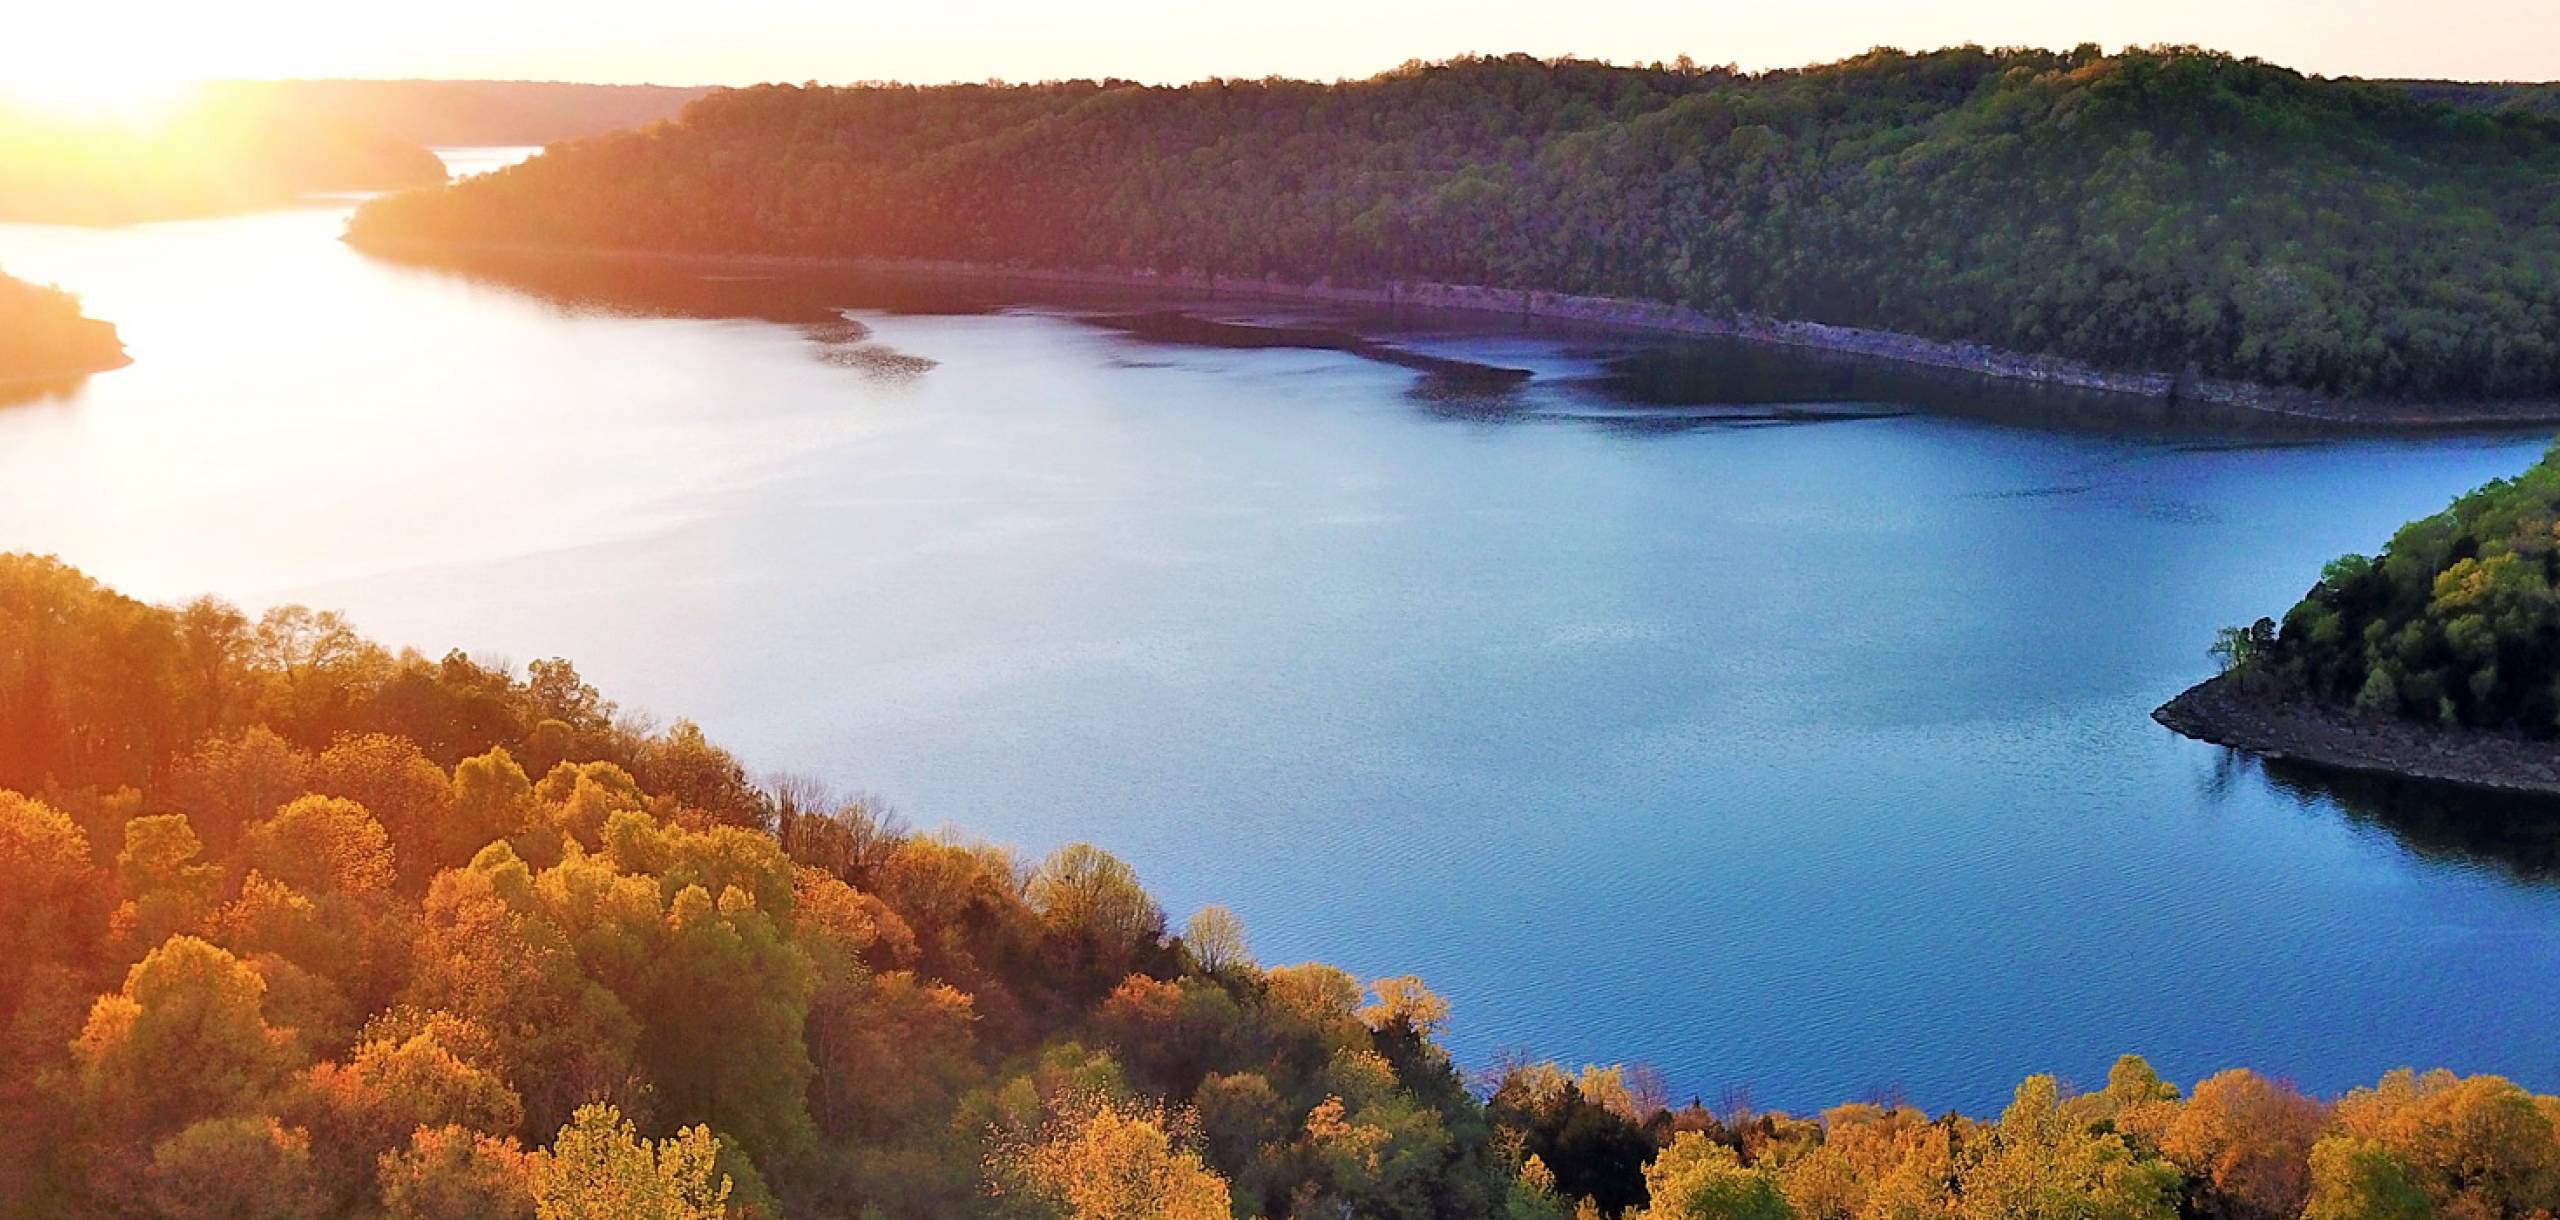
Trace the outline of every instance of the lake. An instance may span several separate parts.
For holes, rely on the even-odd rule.
[[[2182,1081],[2242,1063],[2331,1092],[2404,1064],[2495,1072],[2560,1089],[2560,819],[2550,811],[2270,770],[2154,726],[2149,709],[2209,673],[2213,630],[2290,606],[2328,560],[2535,458],[2542,435],[2317,439],[2163,418],[2110,421],[2110,406],[1718,346],[1419,319],[1359,323],[1407,352],[1531,373],[1482,379],[1323,348],[1222,346],[1130,324],[1157,305],[832,276],[526,266],[463,273],[383,263],[339,245],[344,203],[109,231],[0,225],[0,268],[74,288],[126,335],[134,366],[0,409],[0,547],[56,553],[132,595],[333,606],[382,641],[524,661],[561,654],[626,707],[695,719],[759,770],[795,771],[1034,853],[1086,839],[1129,859],[1178,920],[1209,901],[1236,909],[1264,962],[1328,959],[1362,974],[1418,973],[1455,1003],[1454,1051],[1472,1065],[1515,1047],[1569,1061],[1656,1063],[1678,1091],[1801,1109],[1892,1091],[1930,1108],[1994,1109],[2033,1070],[2092,1085],[2128,1050]]]

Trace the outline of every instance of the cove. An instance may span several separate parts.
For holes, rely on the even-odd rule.
[[[524,660],[563,655],[637,711],[692,718],[758,768],[810,774],[1030,852],[1085,839],[1126,857],[1178,918],[1211,901],[1239,911],[1261,958],[1421,975],[1456,1003],[1451,1047],[1473,1065],[1515,1046],[1571,1061],[1653,1061],[1679,1092],[1801,1108],[1873,1092],[1984,1112],[2032,1070],[2094,1083],[2127,1050],[2181,1081],[2241,1063],[2329,1092],[2412,1062],[2560,1087],[2560,899],[2549,811],[2259,766],[2152,724],[2149,709],[2208,673],[2211,632],[2297,598],[2321,565],[2539,453],[2541,433],[2335,438],[2041,407],[1989,389],[1735,348],[1410,318],[1221,317],[1228,324],[1355,326],[1422,365],[1323,346],[1206,343],[1122,323],[1148,303],[1021,296],[1002,287],[642,268],[436,270],[368,259],[338,244],[344,204],[112,230],[0,226],[0,267],[75,288],[123,333],[136,364],[0,410],[0,547],[53,552],[135,595],[335,606],[382,640]],[[1438,375],[1441,365],[1527,371],[1527,379]]]

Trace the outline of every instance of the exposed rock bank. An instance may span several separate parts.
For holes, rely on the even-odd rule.
[[[2490,791],[2560,797],[2560,743],[2466,729],[2444,729],[2398,719],[2363,716],[2347,709],[2240,682],[2226,675],[2195,686],[2156,710],[2152,718],[2183,735],[2263,756],[2344,770],[2446,783]]]

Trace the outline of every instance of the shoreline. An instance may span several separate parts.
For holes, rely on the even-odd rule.
[[[2360,716],[2348,710],[2272,691],[2252,691],[2223,674],[2186,690],[2151,713],[2155,722],[2190,738],[2251,753],[2269,760],[2302,763],[2341,771],[2450,785],[2477,791],[2519,796],[2560,797],[2560,745],[2476,730],[2444,730],[2401,720]]]
[[[2123,395],[2160,403],[2197,404],[2309,423],[2396,430],[2436,430],[2560,424],[2560,398],[2424,403],[2349,399],[2253,383],[2105,369],[2085,362],[1880,330],[1780,319],[1718,317],[1683,306],[1623,298],[1424,282],[1392,282],[1378,288],[1299,282],[1272,276],[1237,279],[1195,273],[1037,267],[925,258],[684,252],[630,248],[358,238],[342,239],[365,253],[435,262],[435,255],[461,253],[640,261],[715,267],[847,271],[1140,290],[1197,299],[1232,299],[1450,311],[1683,336],[1720,338],[1946,370],[2059,389]]]
[[[0,373],[0,392],[38,388],[63,383],[70,383],[131,366],[135,361],[131,355],[120,348],[112,357],[104,360],[72,364],[61,367],[14,373]]]

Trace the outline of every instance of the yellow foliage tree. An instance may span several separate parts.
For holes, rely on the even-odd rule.
[[[653,1142],[639,1138],[632,1124],[612,1105],[592,1104],[579,1109],[548,1150],[535,1155],[532,1168],[533,1195],[539,1220],[724,1220],[733,1182],[718,1170],[718,1143],[707,1126],[684,1128],[675,1137]]]
[[[1055,1209],[1067,1220],[1229,1220],[1230,1199],[1227,1181],[1206,1166],[1197,1152],[1174,1142],[1161,1112],[1089,1095],[1061,1099],[1052,1118],[1027,1140],[999,1150],[989,1163],[991,1186],[1000,1195],[1033,1199]]]

